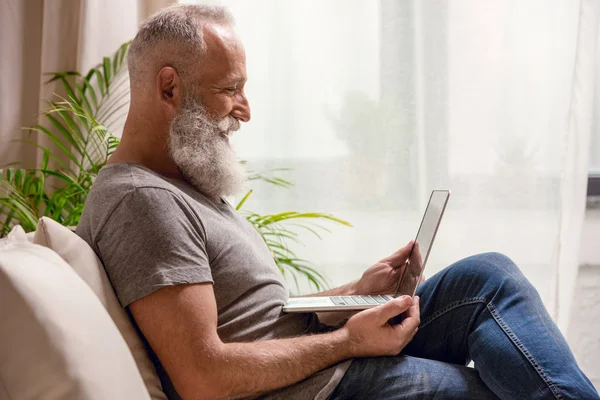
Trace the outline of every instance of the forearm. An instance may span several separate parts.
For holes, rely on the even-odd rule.
[[[256,394],[274,390],[297,382],[306,378],[322,369],[351,357],[345,328],[330,333],[305,336],[293,338],[247,343],[227,343],[222,345],[211,361],[210,371],[213,371],[210,378],[218,389],[219,396],[233,397]]]

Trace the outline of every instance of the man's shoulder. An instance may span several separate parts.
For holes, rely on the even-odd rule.
[[[159,201],[165,198],[181,198],[183,193],[173,182],[153,171],[137,164],[121,163],[107,165],[101,170],[90,191],[86,203],[86,208],[101,211],[100,215],[105,217],[123,202],[127,200],[131,201],[134,197],[138,203]]]
[[[112,194],[122,193],[126,193],[143,188],[155,188],[164,189],[175,193],[178,191],[175,185],[164,177],[153,171],[140,165],[127,163],[119,163],[107,165],[102,168],[94,184],[90,193],[97,192],[108,192]]]
[[[135,164],[120,163],[108,165],[101,169],[88,194],[82,215],[76,232],[90,244],[94,243],[97,235],[117,208],[128,201],[134,203],[133,199],[135,196],[135,203],[141,203],[145,201],[147,205],[153,203],[161,205],[162,201],[157,201],[157,193],[162,198],[169,197],[181,198],[181,191],[174,184],[155,172]],[[140,211],[139,207],[146,208],[142,205],[138,207],[128,207],[131,216],[135,218],[136,208]]]
[[[97,207],[98,203],[118,204],[124,201],[144,205],[155,204],[159,209],[161,200],[175,201],[181,209],[190,209],[201,210],[203,214],[213,214],[215,206],[211,200],[185,182],[179,180],[167,178],[141,165],[125,163],[107,165],[101,170],[88,195],[86,206],[89,202],[91,207]]]

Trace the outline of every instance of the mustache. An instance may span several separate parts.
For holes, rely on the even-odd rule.
[[[218,129],[223,133],[234,132],[240,129],[241,125],[240,121],[232,116],[229,115],[221,119],[217,124]]]

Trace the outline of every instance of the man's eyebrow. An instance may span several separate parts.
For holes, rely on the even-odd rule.
[[[239,76],[234,76],[236,77],[229,78],[223,81],[222,83],[226,85],[237,84],[245,83],[247,79],[245,77]]]

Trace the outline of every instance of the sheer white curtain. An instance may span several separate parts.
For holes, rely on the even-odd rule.
[[[596,65],[595,69],[596,77],[595,81],[594,104],[594,111],[590,148],[590,154],[589,167],[590,173],[600,177],[600,29],[598,33],[599,36],[596,45]]]
[[[237,20],[237,28],[245,43],[249,78],[247,89],[254,117],[234,138],[239,153],[253,168],[290,167],[294,170],[284,175],[297,185],[289,191],[264,185],[257,186],[246,206],[260,211],[309,210],[330,212],[351,222],[354,228],[332,227],[333,233],[319,240],[307,235],[299,253],[322,267],[334,286],[358,278],[367,266],[403,245],[415,235],[430,189],[451,188],[452,196],[426,271],[429,276],[456,260],[477,252],[499,251],[513,258],[539,291],[555,318],[559,318],[564,329],[577,269],[577,250],[585,197],[585,185],[591,118],[594,58],[598,33],[598,1],[536,0],[521,1],[361,0],[248,1],[231,0],[220,2],[230,7]]]

